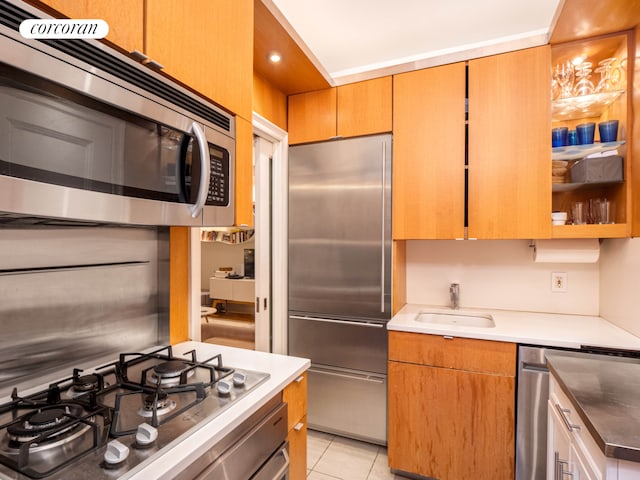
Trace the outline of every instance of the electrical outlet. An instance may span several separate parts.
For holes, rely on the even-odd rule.
[[[551,272],[551,292],[567,292],[568,287],[567,282],[567,272]]]

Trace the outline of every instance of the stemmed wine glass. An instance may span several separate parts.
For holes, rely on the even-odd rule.
[[[620,73],[617,68],[615,70],[612,65],[616,60],[616,58],[608,58],[599,62],[599,67],[594,71],[601,74],[601,79],[596,88],[596,92],[607,92],[615,89],[615,85],[619,79]]]
[[[573,66],[569,61],[564,63],[558,64],[554,67],[553,78],[556,82],[560,90],[558,98],[567,98],[572,96],[573,83],[574,79],[574,70]]]
[[[580,96],[589,95],[594,93],[594,86],[589,78],[591,75],[592,69],[591,71],[592,63],[590,62],[584,62],[577,66],[576,67],[577,72],[576,75],[579,79],[576,83],[574,90],[574,96]]]

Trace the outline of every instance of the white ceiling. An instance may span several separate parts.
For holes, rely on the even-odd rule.
[[[335,85],[372,77],[473,58],[547,43],[563,0],[262,0],[329,81]]]

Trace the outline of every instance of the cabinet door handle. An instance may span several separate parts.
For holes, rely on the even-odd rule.
[[[304,379],[304,376],[302,375],[301,375],[295,379],[296,384],[297,383],[301,383]]]
[[[304,426],[304,424],[303,422],[299,422],[292,428],[296,431],[301,431]]]
[[[568,476],[572,478],[574,477],[574,472],[565,471],[564,468],[566,464],[567,468],[569,466],[569,462],[561,460],[558,461],[559,465],[559,470],[560,476],[559,480],[564,480],[564,476]]]
[[[564,467],[569,465],[569,461],[560,460],[559,452],[555,451],[554,454],[554,475],[553,480],[564,480],[564,475],[568,476],[572,478],[574,477],[574,472],[569,472],[564,470]]]
[[[164,66],[155,60],[152,59],[144,63],[145,65],[152,68],[156,70],[161,70],[165,67]]]
[[[148,59],[148,56],[145,54],[139,51],[134,49],[130,54],[133,58],[139,61],[144,61]]]
[[[556,403],[555,406],[565,425],[570,432],[572,432],[575,430],[580,430],[580,426],[578,425],[572,424],[569,419],[565,414],[570,413],[570,410],[561,407],[560,404]]]

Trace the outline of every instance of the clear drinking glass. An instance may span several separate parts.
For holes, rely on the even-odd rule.
[[[611,202],[606,199],[601,199],[598,205],[599,209],[598,219],[598,223],[602,224],[606,224],[613,223],[611,220]]]
[[[574,202],[572,205],[572,222],[574,225],[585,224],[586,222],[585,210],[585,206],[584,202]]]

